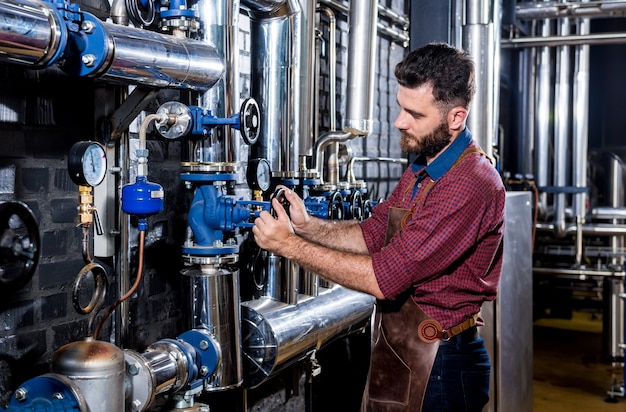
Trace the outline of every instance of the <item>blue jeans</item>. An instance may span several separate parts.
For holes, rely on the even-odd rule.
[[[480,412],[489,400],[489,387],[491,368],[489,357],[485,348],[483,339],[475,333],[469,335],[465,333],[460,336],[454,338],[447,342],[441,342],[438,351],[427,386],[423,405],[422,412]]]

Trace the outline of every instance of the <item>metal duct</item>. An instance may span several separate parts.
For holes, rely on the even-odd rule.
[[[289,305],[270,299],[261,299],[242,303],[242,326],[243,348],[247,370],[246,377],[247,383],[252,387],[257,386],[275,373],[292,362],[302,358],[309,351],[317,349],[342,333],[352,332],[369,320],[373,310],[374,300],[372,296],[338,286],[334,286],[315,297],[301,296],[297,305]]]
[[[301,34],[302,15],[299,3],[295,0],[274,3],[245,0],[241,3],[250,8],[251,36],[251,93],[259,105],[261,113],[259,136],[256,145],[256,156],[265,158],[269,161],[274,172],[286,172],[298,170],[300,115],[299,109],[301,102],[300,90],[301,50]]]
[[[181,88],[203,90],[210,88],[222,76],[223,64],[215,49],[198,41],[187,40],[139,29],[102,22],[88,13],[83,13],[83,28],[85,33],[95,33],[95,41],[77,54],[72,48],[67,27],[58,11],[45,3],[25,0],[8,0],[0,3],[0,61],[41,68],[57,63],[65,58],[62,68],[68,74],[103,78],[116,83],[144,85],[163,88]]]
[[[373,127],[373,105],[377,36],[377,0],[361,0],[350,2],[349,19],[350,28],[349,33],[348,68],[346,106],[346,113],[343,125],[343,131],[359,136],[371,134]]]

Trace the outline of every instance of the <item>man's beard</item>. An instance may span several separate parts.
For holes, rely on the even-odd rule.
[[[452,137],[446,122],[441,122],[433,131],[420,137],[417,137],[405,131],[401,131],[400,147],[404,153],[421,155],[429,158],[434,156],[446,147],[450,142]]]

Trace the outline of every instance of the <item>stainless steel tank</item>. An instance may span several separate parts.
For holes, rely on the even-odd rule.
[[[123,350],[110,343],[96,340],[89,337],[82,341],[78,341],[67,344],[55,352],[52,365],[53,372],[66,376],[75,383],[80,390],[91,412],[98,412],[125,411],[125,394],[124,387],[125,365]]]

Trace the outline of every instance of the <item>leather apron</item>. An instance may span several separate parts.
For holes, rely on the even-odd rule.
[[[361,412],[380,412],[421,411],[423,399],[439,344],[438,340],[428,343],[419,338],[418,325],[432,319],[414,302],[411,295],[393,300],[377,300],[372,340],[373,344],[369,372],[361,406]],[[401,227],[402,220],[409,211],[406,209],[390,208],[387,232],[387,238]],[[407,325],[415,325],[414,331],[407,330]]]
[[[361,412],[421,412],[425,392],[440,342],[438,339],[423,339],[424,335],[422,328],[438,324],[438,322],[427,315],[412,298],[411,294],[392,300],[377,300],[372,341],[372,350],[369,371],[361,405]],[[411,210],[390,207],[385,242],[385,246],[397,231],[403,229],[413,215],[418,202],[430,189],[435,184],[431,179],[418,197]],[[455,165],[466,155],[472,153],[485,153],[477,148],[467,148],[451,167]],[[428,329],[426,335],[431,335],[432,329]],[[410,325],[415,325],[413,329]]]

